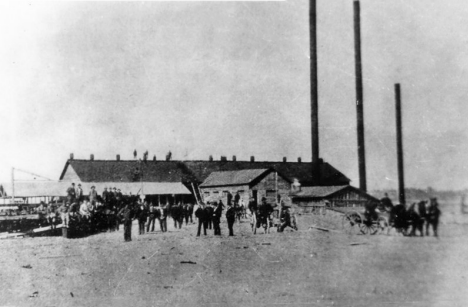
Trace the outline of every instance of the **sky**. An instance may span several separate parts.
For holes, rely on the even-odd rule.
[[[0,4],[0,131],[0,182],[11,180],[11,167],[17,168],[57,180],[71,152],[76,159],[114,159],[118,153],[122,159],[132,159],[135,148],[140,158],[145,150],[162,160],[170,149],[175,160],[193,159],[202,160],[236,155],[238,160],[248,160],[253,154],[257,161],[279,161],[285,156],[290,161],[311,161],[308,1],[296,0],[277,2],[5,2]],[[468,5],[463,1],[419,0],[361,0],[361,25],[364,91],[365,136],[368,189],[397,189],[394,84],[401,83],[402,99],[405,182],[408,187],[444,189],[468,189],[468,103],[468,35]],[[359,185],[357,151],[353,22],[353,0],[317,0],[320,156],[350,178],[354,187]],[[28,180],[32,177],[15,171],[15,178]]]

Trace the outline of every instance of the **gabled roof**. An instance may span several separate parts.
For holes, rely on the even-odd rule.
[[[60,180],[63,180],[65,174],[70,166],[74,169],[76,173],[82,182],[131,182],[135,181],[134,173],[137,169],[141,171],[142,181],[165,182],[188,182],[201,183],[205,181],[211,173],[222,171],[231,171],[264,169],[273,169],[282,174],[284,178],[292,182],[294,179],[298,179],[303,186],[309,186],[313,184],[312,171],[312,162],[277,162],[223,161],[153,161],[141,162],[134,160],[129,161],[101,160],[77,160],[68,160],[61,175]],[[320,185],[328,186],[333,185],[346,185],[351,182],[348,178],[329,164],[325,162],[321,162],[319,167],[320,171]]]
[[[317,186],[301,187],[301,191],[289,194],[293,198],[323,198],[330,197],[341,192],[345,190],[350,190],[368,198],[368,199],[377,200],[376,198],[359,189],[349,185],[341,185],[339,186]]]
[[[227,171],[215,172],[211,173],[208,177],[200,186],[201,187],[223,186],[242,185],[248,185],[256,179],[269,172],[274,171],[271,169],[246,169],[248,170],[231,171]]]
[[[141,181],[150,182],[177,182],[192,181],[196,180],[183,163],[178,161],[149,161],[145,162],[133,161],[119,161],[97,160],[68,160],[61,175],[60,180],[62,180],[68,168],[72,167],[82,182],[137,182]]]
[[[97,183],[93,182],[81,182],[77,181],[75,184],[81,183],[84,194],[87,195],[91,189],[91,186],[95,186],[97,192],[100,195],[103,191],[105,187],[115,187],[120,190],[125,194],[131,193],[135,195],[138,194],[150,195],[167,194],[192,194],[181,182],[101,182]],[[15,182],[15,197],[41,197],[46,196],[50,197],[57,196],[67,196],[67,189],[71,186],[71,182],[59,181],[23,181],[21,182]],[[12,194],[12,188],[11,183],[5,183],[5,190]]]
[[[342,185],[344,186],[319,186],[301,187],[300,191],[296,193],[291,193],[291,196],[299,198],[321,198],[329,196],[344,189],[348,187],[347,185]]]

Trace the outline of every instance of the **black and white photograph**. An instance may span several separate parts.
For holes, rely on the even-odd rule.
[[[10,1],[0,2],[0,276],[0,307],[33,306],[55,307],[70,306],[294,306],[349,307],[406,306],[411,307],[468,306],[468,5],[460,0],[338,0],[222,1]]]

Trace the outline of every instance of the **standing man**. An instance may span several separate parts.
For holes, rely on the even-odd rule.
[[[83,197],[83,191],[81,187],[81,184],[79,183],[75,193],[76,202],[79,203],[82,201]]]
[[[203,225],[204,234],[206,237],[206,230],[207,226],[206,215],[205,205],[202,203],[200,203],[200,204],[195,212],[195,213],[196,218],[198,218],[198,226],[197,237],[199,237],[201,232],[201,228]]]
[[[207,211],[206,218],[207,224],[207,228],[211,230],[213,225],[213,215],[214,211],[213,207],[211,203],[208,203],[206,207],[205,206],[206,213]]]
[[[228,225],[229,232],[229,236],[234,236],[233,230],[233,226],[235,221],[236,215],[235,209],[233,206],[229,206],[228,204],[228,208],[226,212],[226,217]]]
[[[107,205],[109,200],[109,193],[106,186],[105,188],[104,186],[104,191],[102,193],[102,201],[105,202],[103,203]]]
[[[161,206],[161,203],[159,206],[160,216],[159,220],[160,226],[161,231],[163,232],[167,232],[167,216],[168,214],[166,206]]]
[[[138,207],[138,212],[139,230],[139,234],[142,235],[145,233],[145,224],[147,220],[148,216],[148,212],[146,206],[143,202],[140,201],[140,203]]]
[[[132,240],[131,238],[131,234],[132,222],[134,213],[129,204],[126,204],[124,208],[119,211],[119,216],[121,216],[123,221],[124,227],[124,238],[125,242],[128,242]]]
[[[72,203],[75,201],[75,197],[76,193],[75,188],[75,183],[72,183],[70,187],[67,190],[67,202],[71,204]]]
[[[89,201],[94,205],[97,200],[98,195],[96,189],[95,191],[95,186],[92,186],[90,191],[89,194]]]
[[[68,206],[69,204],[65,202],[63,202],[59,209],[59,211],[61,218],[62,222],[62,226],[68,228],[69,220],[69,210]]]
[[[156,216],[156,209],[152,202],[151,204],[150,202],[149,211],[149,217],[146,231],[149,232],[151,224],[152,224],[152,226],[151,231],[154,232]]]
[[[214,209],[213,216],[214,235],[221,235],[221,230],[220,225],[222,213],[223,208],[221,203],[216,203],[216,208]]]

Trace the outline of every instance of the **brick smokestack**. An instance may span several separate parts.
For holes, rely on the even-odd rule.
[[[401,105],[401,101],[400,84],[395,84],[396,113],[396,126],[397,148],[397,152],[398,174],[398,180],[399,200],[400,204],[406,204],[405,195],[404,172],[403,150],[402,133],[402,124]]]
[[[360,189],[367,192],[366,175],[365,148],[364,129],[363,94],[362,70],[361,47],[360,18],[360,1],[354,1],[354,28],[355,50],[356,96],[357,125],[358,162]]]
[[[317,56],[317,35],[316,4],[316,0],[309,0],[309,23],[310,45],[310,75],[311,97],[311,133],[312,137],[311,141],[312,149],[312,172],[313,182],[315,185],[319,184],[319,169],[318,165],[319,157],[319,144],[318,121],[318,79]]]

